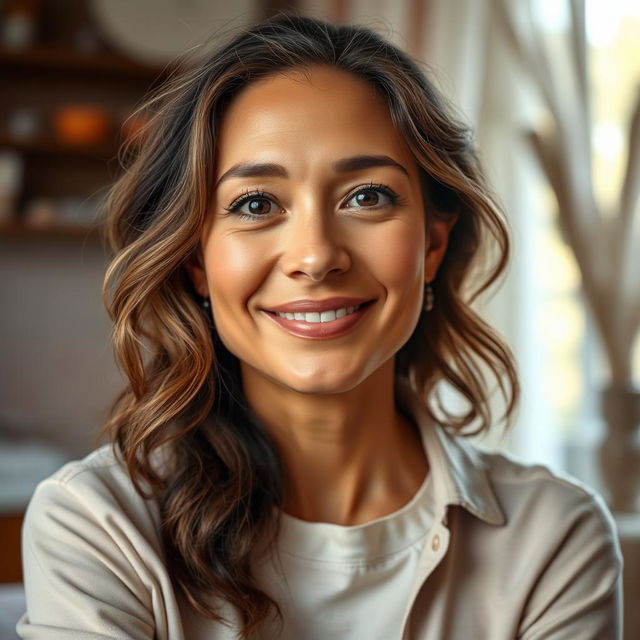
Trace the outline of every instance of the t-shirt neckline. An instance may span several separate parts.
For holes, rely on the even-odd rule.
[[[354,525],[343,525],[331,523],[306,521],[281,511],[280,534],[278,538],[278,547],[280,552],[304,558],[327,562],[356,562],[364,560],[372,561],[397,553],[417,542],[426,535],[433,520],[433,512],[430,498],[431,472],[429,471],[411,500],[395,511],[365,523]]]

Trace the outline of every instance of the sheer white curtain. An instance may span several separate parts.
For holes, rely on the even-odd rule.
[[[545,362],[540,358],[542,337],[536,318],[536,308],[543,294],[535,274],[537,263],[545,257],[540,254],[541,240],[537,224],[535,167],[523,141],[523,131],[532,114],[532,90],[512,59],[502,23],[493,9],[491,0],[409,0],[397,2],[389,0],[308,0],[302,3],[302,10],[313,15],[339,21],[360,23],[375,29],[428,65],[431,76],[475,130],[481,155],[489,178],[504,206],[513,232],[513,257],[509,271],[500,288],[491,298],[482,302],[482,311],[507,339],[518,359],[523,390],[521,407],[513,429],[503,438],[497,431],[480,441],[486,446],[504,448],[524,457],[559,467],[563,466],[563,443],[544,390]],[[522,2],[511,3],[517,12]]]
[[[563,465],[563,444],[544,391],[544,361],[540,356],[543,339],[535,312],[543,295],[540,282],[536,275],[536,264],[545,257],[540,254],[542,239],[537,221],[535,168],[522,139],[522,132],[535,111],[531,87],[518,69],[509,53],[503,25],[494,11],[490,0],[432,0],[429,4],[422,58],[433,66],[441,87],[461,109],[468,122],[474,127],[481,156],[490,181],[503,204],[512,230],[513,251],[510,269],[501,286],[490,299],[483,301],[481,310],[503,334],[516,354],[522,382],[522,403],[514,428],[505,438],[498,438],[496,432],[483,439],[486,446],[506,448],[526,458],[557,466]],[[515,12],[523,3],[512,3]]]

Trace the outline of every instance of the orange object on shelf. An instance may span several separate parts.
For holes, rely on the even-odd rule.
[[[53,121],[55,132],[60,141],[71,146],[96,146],[103,145],[108,141],[112,126],[112,119],[110,113],[99,105],[83,104],[71,104],[59,108],[54,114]]]

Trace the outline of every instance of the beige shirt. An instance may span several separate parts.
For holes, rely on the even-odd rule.
[[[285,515],[283,533],[277,544],[283,560],[284,577],[268,562],[256,568],[262,587],[275,597],[282,598],[289,625],[281,637],[299,640],[322,638],[389,640],[392,627],[403,640],[615,640],[621,638],[621,581],[622,561],[612,518],[599,496],[575,480],[555,475],[542,466],[524,464],[507,455],[484,452],[430,422],[420,400],[407,393],[399,401],[420,427],[431,473],[407,509],[420,503],[428,517],[418,516],[426,534],[416,541],[400,580],[362,581],[338,580],[330,568],[287,562],[287,550],[313,554],[333,539],[323,523],[314,538],[313,525]],[[141,498],[107,446],[80,461],[69,463],[37,488],[28,509],[23,530],[23,555],[27,610],[16,627],[21,638],[36,640],[156,639],[161,640],[232,640],[237,631],[200,617],[175,593],[163,561],[157,502]],[[369,610],[372,619],[388,611],[387,630],[377,634],[357,624]],[[407,507],[385,517],[400,537]],[[326,635],[331,619],[353,622],[346,630]],[[222,614],[237,622],[237,615],[226,605]],[[380,531],[380,519],[363,526]],[[309,603],[322,605],[307,610]]]

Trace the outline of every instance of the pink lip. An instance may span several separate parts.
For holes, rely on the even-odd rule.
[[[283,304],[265,309],[265,311],[272,313],[319,312],[360,305],[371,300],[370,299],[362,298],[334,297],[323,300],[299,300]]]
[[[356,311],[341,318],[337,318],[333,321],[321,323],[310,323],[300,320],[293,320],[282,317],[268,311],[263,313],[288,333],[294,336],[309,339],[331,339],[344,336],[355,328],[373,305],[374,304],[367,304]],[[335,309],[345,306],[356,306],[341,302],[339,306],[326,306],[323,310]],[[316,305],[310,309],[306,308],[307,312],[319,311]],[[287,305],[287,311],[281,311],[281,313],[290,312],[291,307]],[[301,307],[297,307],[298,312],[302,311]]]

